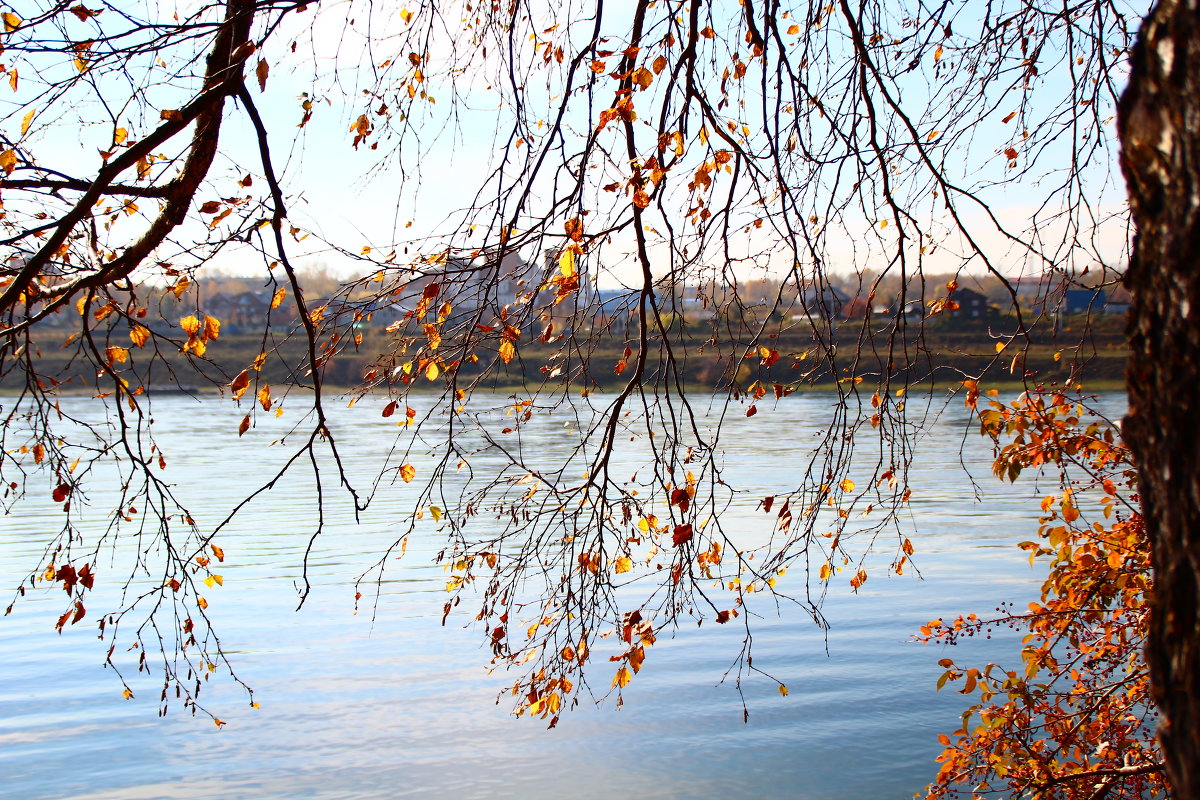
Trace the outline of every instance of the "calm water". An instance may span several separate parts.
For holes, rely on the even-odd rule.
[[[496,694],[511,678],[487,673],[481,634],[453,616],[441,627],[445,574],[429,557],[441,544],[431,532],[413,542],[384,585],[376,619],[354,612],[354,580],[395,536],[395,519],[412,499],[407,486],[384,490],[358,526],[337,497],[329,533],[316,543],[310,574],[315,588],[305,607],[295,611],[299,553],[312,527],[311,482],[287,480],[223,534],[225,587],[207,593],[219,632],[243,680],[253,686],[262,708],[252,711],[231,681],[216,679],[204,700],[228,725],[222,729],[175,706],[165,719],[157,718],[157,684],[131,678],[136,697],[125,701],[116,675],[102,667],[104,646],[88,623],[54,634],[62,592],[29,596],[0,625],[0,796],[16,798],[113,798],[674,797],[906,798],[936,773],[937,733],[956,728],[963,698],[934,690],[942,649],[910,643],[909,635],[931,618],[1033,599],[1039,578],[1013,544],[1034,535],[1037,510],[1034,481],[1006,487],[990,478],[988,450],[969,432],[964,459],[979,483],[979,502],[959,462],[967,418],[956,401],[930,423],[918,447],[910,523],[923,578],[873,576],[858,595],[832,590],[824,608],[833,627],[826,639],[801,610],[782,605],[755,626],[755,663],[790,686],[788,698],[761,677],[742,684],[751,716],[745,725],[738,691],[721,679],[742,641],[733,626],[686,627],[656,643],[618,710],[609,702],[568,712],[554,731],[512,715]],[[254,481],[286,418],[236,438],[238,413],[226,399],[156,399],[155,416],[171,465],[166,473],[211,527]],[[727,462],[741,483],[777,492],[829,413],[831,397],[796,395],[752,419],[738,418],[724,442]],[[0,586],[9,593],[40,560],[47,532],[58,529],[60,512],[31,502],[0,522]],[[394,427],[373,409],[339,410],[334,426],[358,474],[367,475],[386,453]],[[972,642],[951,654],[967,663],[1015,662],[1016,648],[1010,639]],[[728,527],[762,525],[749,497],[725,515]],[[100,404],[84,399],[63,401],[84,415],[103,418]],[[605,687],[612,671],[602,663],[595,681]],[[1102,403],[1116,414],[1123,399],[1114,395]]]

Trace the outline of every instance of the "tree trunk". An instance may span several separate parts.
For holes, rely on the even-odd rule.
[[[1126,283],[1134,298],[1128,332],[1132,351],[1128,371],[1129,410],[1123,433],[1139,464],[1142,502],[1152,545],[1156,584],[1147,654],[1155,696],[1161,714],[1159,732],[1175,794],[1181,800],[1200,800],[1200,471],[1200,284],[1197,261],[1200,257],[1200,11],[1195,0],[1163,0],[1145,21],[1134,54],[1130,83],[1121,101],[1119,125],[1123,162],[1137,233]]]

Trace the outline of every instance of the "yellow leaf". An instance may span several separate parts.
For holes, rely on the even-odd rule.
[[[855,488],[855,483],[851,479],[847,478],[841,481],[840,486],[843,492],[852,492]]]
[[[270,411],[272,403],[269,385],[265,384],[258,390],[257,398],[264,411]]]
[[[801,29],[799,25],[794,24],[789,26],[787,30],[787,34],[793,35],[799,34]]]
[[[698,132],[698,136],[699,140],[702,145],[706,145],[708,141],[709,135],[706,127],[702,126]]]
[[[16,14],[11,12],[4,12],[2,16],[5,32],[10,32],[15,30],[20,27],[23,22],[22,18]]]
[[[937,138],[940,134],[940,130],[933,130],[927,137],[927,141],[931,141]]]
[[[182,330],[189,336],[193,336],[199,332],[200,328],[200,321],[195,315],[189,315],[180,319],[179,323]]]
[[[499,356],[506,365],[511,362],[515,356],[515,348],[511,341],[505,340],[499,345]]]
[[[819,574],[821,580],[827,580],[830,576],[832,571],[828,561],[822,565],[820,569]]]
[[[235,378],[230,385],[232,393],[233,399],[239,399],[245,392],[249,385],[249,377],[248,370],[242,370]]]
[[[21,135],[24,136],[29,129],[36,112],[36,108],[31,108],[23,117],[21,125]]]
[[[45,459],[45,447],[39,443],[34,445],[32,450],[35,462],[40,464]]]
[[[934,60],[936,64],[942,58],[943,52],[943,48],[939,45],[936,49],[934,53]]]
[[[131,699],[134,697],[134,693],[127,687],[122,693],[122,697],[125,699]]]
[[[888,225],[888,220],[884,220],[880,222],[880,228],[883,229],[887,227]]]
[[[129,354],[129,350],[125,348],[117,346],[108,346],[106,349],[106,356],[110,362],[120,363],[124,363],[128,361]]]
[[[570,248],[563,252],[559,259],[559,266],[561,274],[565,277],[572,277],[575,273],[575,254]]]
[[[613,680],[612,687],[624,687],[628,685],[631,680],[632,675],[629,669],[625,667],[621,667],[617,672]]]
[[[122,127],[117,127],[114,132],[113,139],[114,144],[120,144],[124,142],[128,135],[128,130]]]
[[[0,167],[4,170],[6,174],[11,174],[17,165],[17,160],[15,152],[12,148],[0,152]]]
[[[429,510],[435,521],[440,521],[443,515],[443,511],[437,506],[429,505]]]
[[[217,558],[219,562],[224,562],[224,553],[223,549],[213,543],[210,547],[213,553]]]
[[[283,287],[279,287],[273,295],[270,307],[272,309],[278,308],[286,296],[286,289]]]
[[[406,463],[400,467],[399,473],[404,482],[408,483],[412,481],[416,474],[415,468],[410,464]]]
[[[399,15],[406,24],[409,23],[412,17],[412,13],[406,9],[400,9]]]
[[[203,322],[203,336],[208,339],[215,339],[219,338],[220,326],[220,321],[212,316],[205,315]]]
[[[425,374],[427,380],[434,381],[438,378],[440,371],[436,362],[430,362],[426,369]]]
[[[780,684],[778,690],[781,695],[786,697],[789,693],[788,689],[786,685]]]
[[[129,331],[129,338],[134,345],[140,348],[144,346],[148,340],[150,335],[149,329],[139,324],[134,324]]]
[[[625,573],[631,571],[632,567],[632,560],[628,557],[621,557],[615,560],[614,568],[615,572],[619,574]]]
[[[1007,345],[1005,342],[997,342],[995,345],[995,351],[997,354],[1003,352]]]

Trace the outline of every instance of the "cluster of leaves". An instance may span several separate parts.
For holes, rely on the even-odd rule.
[[[998,664],[967,668],[946,657],[938,686],[961,683],[960,693],[979,698],[963,715],[961,729],[939,738],[945,747],[936,781],[927,788],[926,800],[960,797],[1031,797],[1070,800],[1164,796],[1168,791],[1154,728],[1156,715],[1143,650],[1147,633],[1147,595],[1152,589],[1149,545],[1139,508],[1135,467],[1113,427],[1082,401],[1057,392],[1029,392],[1007,405],[995,400],[980,405],[978,388],[971,384],[966,404],[976,410],[983,434],[997,442],[996,475],[1013,481],[1025,469],[1060,471],[1060,492],[1042,498],[1038,540],[1021,543],[1032,561],[1050,566],[1039,598],[1024,610],[1002,605],[997,616],[984,619],[972,614],[949,621],[938,619],[921,628],[921,640],[949,644],[1005,626],[1024,633],[1020,665],[1010,670]]]

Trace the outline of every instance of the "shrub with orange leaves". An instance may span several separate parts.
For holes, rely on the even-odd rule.
[[[920,640],[953,644],[963,637],[1005,626],[1024,633],[1020,665],[1010,670],[997,664],[968,669],[947,658],[937,686],[962,683],[961,693],[979,698],[963,715],[961,728],[939,738],[944,747],[936,780],[926,790],[926,800],[941,798],[1027,797],[1090,800],[1166,796],[1169,791],[1154,730],[1156,715],[1143,653],[1151,582],[1150,550],[1140,512],[1136,470],[1113,425],[1079,399],[1060,393],[1029,392],[1007,405],[992,399],[983,408],[976,385],[968,383],[967,406],[975,411],[983,433],[996,443],[995,475],[1013,481],[1025,468],[1059,471],[1061,493],[1042,498],[1038,540],[1019,545],[1050,568],[1039,599],[1024,611],[1008,606],[988,620],[970,614],[951,621],[936,620],[921,628]]]

